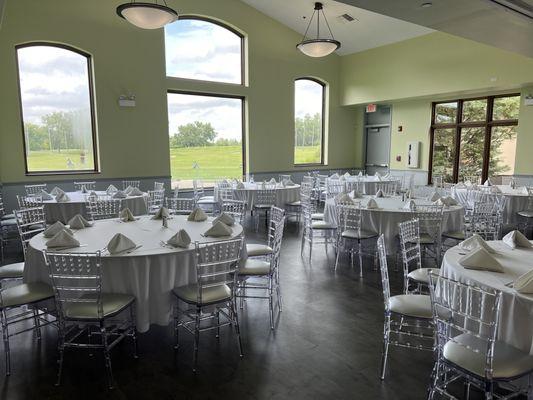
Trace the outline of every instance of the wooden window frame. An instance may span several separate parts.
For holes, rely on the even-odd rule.
[[[461,142],[461,132],[463,128],[484,128],[484,144],[482,173],[481,180],[484,181],[488,178],[489,171],[491,139],[492,128],[500,126],[518,126],[518,119],[500,120],[493,120],[494,100],[499,98],[514,97],[520,97],[520,93],[507,94],[470,98],[449,100],[445,101],[432,102],[432,106],[430,132],[430,146],[428,176],[428,184],[432,184],[434,142],[435,130],[440,129],[455,129],[455,154],[453,170],[453,183],[458,183],[459,174],[460,148]],[[463,103],[473,100],[486,100],[487,104],[485,120],[463,122]],[[456,119],[454,123],[436,123],[436,107],[440,104],[445,104],[447,103],[457,103]]]

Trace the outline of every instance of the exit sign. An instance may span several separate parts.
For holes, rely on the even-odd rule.
[[[366,113],[371,113],[376,112],[377,108],[377,105],[375,104],[368,104],[366,107]]]

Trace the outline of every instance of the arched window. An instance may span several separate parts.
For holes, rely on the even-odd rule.
[[[82,171],[97,171],[97,159],[93,92],[92,87],[91,56],[69,46],[47,43],[31,43],[17,46],[16,50],[18,69],[20,101],[23,129],[26,166],[26,173],[74,173]]]
[[[184,17],[165,27],[166,76],[172,77],[237,84],[243,84],[244,79],[243,72],[243,36],[235,30],[217,21],[204,19],[197,17]]]
[[[325,99],[325,84],[313,78],[302,78],[295,81],[295,141],[294,164],[298,165],[313,164],[322,164],[324,159],[324,152],[323,148],[324,142]]]

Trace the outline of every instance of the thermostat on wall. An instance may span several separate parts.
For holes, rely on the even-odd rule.
[[[418,141],[407,142],[407,167],[410,168],[419,168],[419,148],[420,142]]]
[[[533,96],[531,95],[526,95],[524,98],[524,105],[527,106],[532,106],[533,104]]]
[[[134,95],[127,96],[123,95],[122,94],[119,98],[118,102],[120,107],[135,107],[136,104],[135,97]]]

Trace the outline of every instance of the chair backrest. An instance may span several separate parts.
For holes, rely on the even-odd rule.
[[[441,188],[442,187],[444,182],[443,177],[443,176],[438,175],[434,175],[433,177],[432,175],[432,180],[433,186],[437,188]]]
[[[73,182],[75,190],[78,191],[83,190],[83,188],[84,188],[89,191],[92,191],[96,189],[96,182],[94,181],[87,181],[83,182]]]
[[[46,214],[43,206],[40,207],[28,208],[17,210],[14,213],[16,218],[17,226],[23,250],[24,255],[26,255],[27,245],[31,238],[45,230],[46,222]]]
[[[231,239],[231,240],[202,244],[195,242],[195,259],[197,286],[197,302],[202,304],[203,292],[207,289],[228,285],[233,289],[237,278],[236,272],[240,259],[244,238]]]
[[[346,192],[345,187],[345,182],[340,180],[341,179],[332,179],[328,178],[326,181],[326,198],[328,199],[333,198],[339,194],[345,192]]]
[[[501,292],[494,289],[479,287],[455,281],[446,277],[431,273],[429,274],[430,286],[429,284],[435,332],[438,358],[442,360],[444,346],[449,345],[464,349],[465,352],[476,353],[476,357],[483,357],[484,373],[486,379],[492,380],[494,348],[498,328],[501,300]]]
[[[436,243],[440,241],[440,237],[442,232],[443,214],[443,205],[432,204],[430,205],[417,205],[415,213],[417,218],[419,221],[419,230],[421,234],[423,233],[429,235]]]
[[[122,186],[123,190],[124,190],[131,186],[132,187],[140,188],[140,180],[123,180],[122,182]]]
[[[93,306],[97,309],[97,318],[103,318],[103,311],[101,294],[102,284],[101,259],[100,252],[92,253],[58,253],[45,251],[44,254],[55,296],[56,308],[60,319],[66,319],[65,307],[71,304],[82,304],[88,306]]]
[[[533,187],[527,187],[528,197],[528,201],[527,210],[529,210],[533,211]]]
[[[404,281],[404,292],[408,293],[408,282],[407,275],[414,269],[422,268],[422,263],[420,241],[420,237],[419,220],[415,218],[410,220],[399,223],[399,229],[400,243],[402,258]]]
[[[271,205],[275,205],[277,200],[276,191],[277,190],[271,189],[260,189],[255,191],[255,199],[254,203],[258,205],[264,205],[262,206]]]
[[[501,229],[502,219],[493,202],[481,202],[475,202],[474,205],[470,222],[466,228],[467,236],[471,236],[474,234],[478,234],[485,240],[497,240]]]
[[[281,183],[291,180],[292,180],[292,178],[290,174],[279,174],[278,177],[278,181]]]
[[[228,199],[221,202],[220,209],[221,213],[225,213],[232,216],[236,221],[242,224],[244,220],[246,214],[247,204],[245,201],[235,200]]]
[[[45,190],[45,192],[47,188],[47,184],[36,184],[34,185],[25,185],[26,194],[29,196],[37,195],[41,193],[42,190]]]
[[[164,191],[165,189],[165,184],[162,182],[154,182],[154,191]]]
[[[5,214],[5,207],[3,201],[2,195],[0,191],[0,217],[3,217]]]
[[[193,180],[193,186],[194,196],[197,200],[201,197],[204,196],[204,188],[203,181],[201,180],[195,180],[197,179]]]
[[[118,218],[120,212],[122,208],[122,203],[121,199],[115,199],[110,196],[100,196],[96,197],[88,196],[86,199],[86,206],[87,212],[91,220],[97,220],[111,218]]]
[[[385,196],[393,196],[396,194],[398,186],[398,182],[394,181],[396,182],[384,182],[378,183],[376,184],[376,188],[377,190],[381,190]]]
[[[359,201],[354,204],[341,204],[337,205],[336,209],[337,215],[337,232],[340,236],[344,232],[348,230],[352,230],[360,234],[362,221],[361,204]]]
[[[234,190],[230,187],[225,186],[223,187],[218,187],[217,190],[218,202],[223,202],[229,200],[233,200],[235,199]]]
[[[363,183],[359,181],[358,177],[356,177],[356,180],[353,180],[345,181],[345,191],[348,193],[354,191],[357,193],[362,193],[363,191]]]
[[[270,273],[273,274],[279,266],[280,262],[280,258],[282,242],[283,237],[285,220],[285,216],[283,214],[276,224],[273,225],[273,230],[269,236],[268,245],[274,250],[270,258]]]
[[[384,236],[382,233],[377,240],[377,247],[380,266],[380,270],[382,286],[384,305],[385,311],[388,312],[390,307],[389,303],[390,295],[390,287],[388,269],[387,258],[385,244]]]
[[[420,185],[416,185],[412,187],[413,194],[418,198],[426,198],[432,194],[435,190],[435,188],[430,186]]]
[[[18,205],[20,209],[32,208],[39,207],[43,205],[43,200],[41,196],[36,196],[38,195],[33,196],[23,195],[17,195],[17,199]]]
[[[192,198],[166,197],[166,205],[169,210],[172,214],[188,214],[193,211],[196,205],[196,199]]]
[[[156,213],[164,204],[165,197],[164,196],[165,193],[164,190],[152,190],[154,191],[149,191],[147,192],[148,196],[144,197],[145,198],[148,214]]]
[[[463,178],[463,182],[467,183],[469,182],[474,185],[479,185],[481,182],[481,177],[477,175],[474,175],[466,176],[466,174]]]

